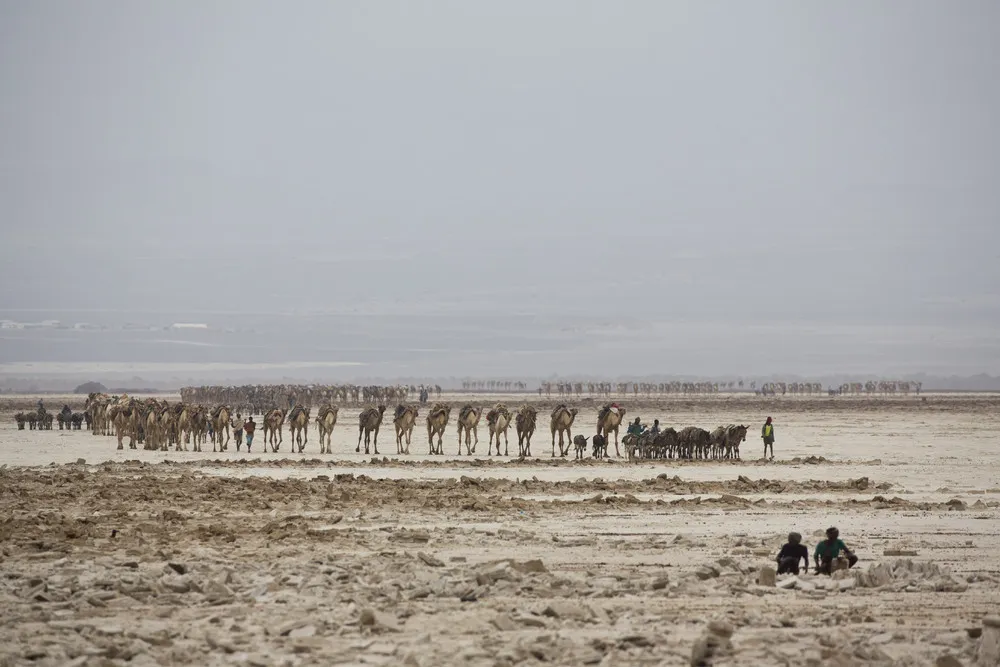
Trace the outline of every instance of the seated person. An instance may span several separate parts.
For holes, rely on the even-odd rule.
[[[852,567],[858,562],[858,558],[849,550],[844,542],[839,539],[839,530],[835,527],[831,527],[826,530],[827,539],[818,543],[814,552],[814,557],[817,574],[831,574],[834,561],[838,559],[842,551],[848,560],[848,568]]]
[[[645,428],[641,425],[640,421],[640,417],[636,417],[633,422],[629,425],[627,430],[627,434],[639,436],[645,432]]]
[[[777,573],[780,574],[790,573],[798,575],[800,571],[799,564],[800,559],[807,573],[808,571],[809,556],[807,547],[801,544],[801,536],[798,532],[793,532],[788,535],[788,541],[781,549],[777,557]]]

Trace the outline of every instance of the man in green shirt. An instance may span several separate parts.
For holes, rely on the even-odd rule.
[[[833,562],[839,558],[842,552],[848,561],[848,568],[852,567],[858,562],[858,558],[849,550],[844,542],[839,539],[839,530],[835,527],[831,527],[826,530],[827,539],[818,543],[814,552],[814,558],[817,574],[831,574]]]

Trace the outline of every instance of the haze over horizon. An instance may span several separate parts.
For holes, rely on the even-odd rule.
[[[0,376],[34,364],[328,364],[332,374],[398,377],[698,374],[703,375],[1000,374],[1000,81],[1000,4],[984,0],[864,4],[633,2],[297,2],[112,3],[0,3],[0,321]],[[11,328],[52,318],[65,327]],[[170,328],[191,321],[207,329]]]

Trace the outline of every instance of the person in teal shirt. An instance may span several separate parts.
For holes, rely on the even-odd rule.
[[[858,562],[858,558],[851,552],[843,541],[839,539],[839,530],[835,527],[831,527],[826,530],[827,539],[818,543],[814,552],[814,558],[817,574],[831,574],[833,561],[837,559],[842,552],[848,560],[848,568],[852,567]]]
[[[644,434],[645,428],[641,425],[639,417],[636,417],[633,423],[628,426],[627,433],[638,436]]]

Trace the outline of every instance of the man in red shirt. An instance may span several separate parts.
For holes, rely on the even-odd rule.
[[[252,416],[252,414],[244,424],[243,429],[246,440],[247,450],[249,453],[253,439],[256,426]],[[266,448],[266,442],[265,444],[265,450]]]

